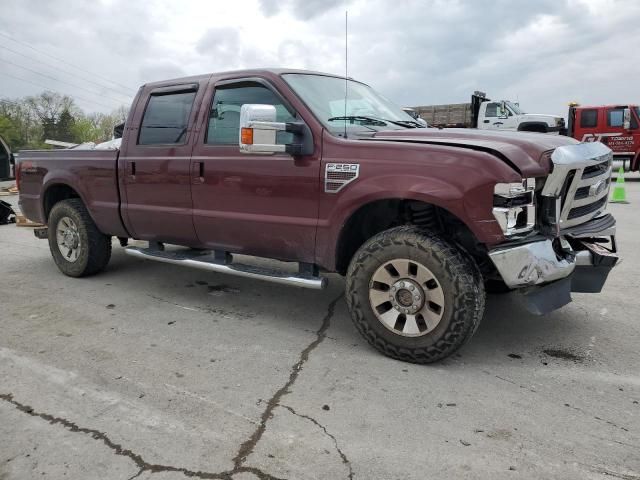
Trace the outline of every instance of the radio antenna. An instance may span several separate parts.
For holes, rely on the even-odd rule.
[[[346,120],[347,112],[347,107],[348,85],[348,39],[347,35],[348,33],[348,12],[349,11],[345,10],[345,86],[344,109],[344,138],[347,139],[347,118]]]

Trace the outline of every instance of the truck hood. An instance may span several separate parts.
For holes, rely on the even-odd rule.
[[[558,120],[562,118],[561,116],[545,114],[529,113],[518,115],[519,122],[535,121],[539,122],[543,122],[552,127],[556,126]]]
[[[524,177],[534,177],[548,175],[550,168],[550,159],[542,154],[561,146],[575,144],[579,142],[569,137],[557,135],[550,135],[538,133],[486,131],[467,129],[446,129],[427,128],[423,129],[415,129],[384,131],[377,132],[372,139],[383,141],[408,142],[429,145],[441,145],[486,152],[496,156],[516,170]]]

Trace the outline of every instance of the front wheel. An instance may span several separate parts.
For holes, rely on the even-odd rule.
[[[354,256],[347,273],[346,298],[355,327],[372,346],[387,356],[412,363],[429,363],[448,357],[469,340],[477,328],[484,312],[485,294],[482,276],[475,262],[466,252],[434,235],[409,226],[404,226],[385,231],[369,239]]]
[[[51,210],[48,221],[48,239],[51,253],[58,268],[66,275],[73,277],[81,277],[94,274],[104,269],[110,260],[111,252],[111,237],[100,232],[80,199],[74,198],[56,203]]]

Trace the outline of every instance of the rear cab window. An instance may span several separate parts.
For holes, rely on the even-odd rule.
[[[187,90],[168,92],[151,93],[142,119],[138,141],[138,145],[185,145],[189,118],[197,91],[194,87]]]
[[[580,128],[593,128],[597,126],[598,110],[596,109],[585,109],[580,111]]]

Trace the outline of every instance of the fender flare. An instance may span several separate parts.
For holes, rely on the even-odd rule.
[[[90,208],[86,201],[86,192],[83,192],[82,189],[77,187],[83,185],[79,182],[75,181],[74,177],[66,172],[57,171],[55,176],[47,172],[42,182],[42,195],[39,203],[42,213],[42,217],[45,221],[48,220],[45,208],[45,202],[48,192],[53,188],[57,186],[62,186],[67,187],[76,193],[83,203],[93,220],[95,221]]]

